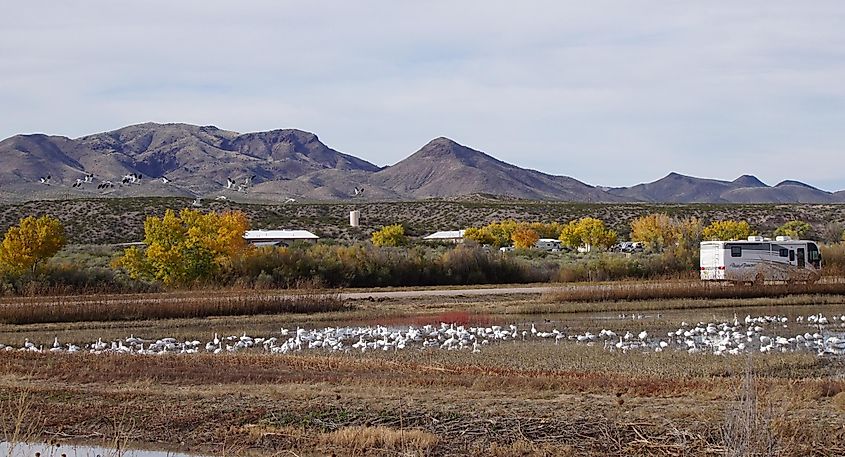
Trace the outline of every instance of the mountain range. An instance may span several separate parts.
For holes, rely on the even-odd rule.
[[[845,203],[845,191],[830,193],[791,179],[770,187],[753,176],[744,175],[731,182],[672,174],[654,182],[620,188],[594,187],[570,177],[552,175],[512,165],[444,137],[434,139],[403,160],[389,167],[380,167],[362,159],[336,151],[322,143],[315,134],[294,129],[285,129],[241,134],[211,126],[146,123],[73,139],[41,134],[16,135],[0,142],[0,197],[6,200],[27,200],[100,196],[185,196],[259,201],[364,199],[371,200],[412,200],[430,198],[460,198],[480,194],[513,199],[574,201],[579,202],[732,203]]]

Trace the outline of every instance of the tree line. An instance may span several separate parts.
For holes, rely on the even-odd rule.
[[[243,233],[249,229],[248,219],[242,212],[204,213],[186,208],[179,212],[168,210],[162,217],[150,216],[145,221],[143,246],[126,248],[112,263],[113,270],[123,272],[134,280],[173,286],[224,279],[227,284],[237,282],[239,277],[262,278],[275,285],[288,286],[299,280],[314,278],[327,285],[463,284],[508,281],[518,282],[555,279],[554,267],[548,264],[530,268],[513,259],[471,245],[509,246],[526,249],[532,247],[541,238],[559,239],[564,247],[603,250],[618,242],[618,235],[598,219],[587,217],[567,222],[530,223],[506,220],[467,229],[464,236],[473,243],[443,252],[412,246],[396,250],[395,247],[409,244],[402,225],[391,225],[373,233],[371,245],[331,246],[321,244],[297,248],[256,248],[243,240]],[[630,240],[642,242],[647,252],[666,256],[664,271],[694,268],[697,261],[700,240],[744,239],[758,233],[745,221],[715,221],[706,226],[697,218],[677,218],[658,213],[641,217],[631,222]],[[66,245],[66,240],[61,222],[49,216],[25,218],[6,232],[0,247],[0,275],[7,278],[34,277],[51,257]],[[811,233],[812,227],[804,221],[788,221],[773,233],[801,238]],[[638,264],[624,270],[639,275],[655,268]]]

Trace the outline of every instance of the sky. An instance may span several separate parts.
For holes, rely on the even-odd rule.
[[[316,133],[328,146],[384,166],[395,163],[441,135],[519,166],[572,177],[594,185],[625,186],[656,180],[672,171],[695,176],[732,180],[743,174],[754,174],[770,185],[795,178],[827,190],[845,190],[845,3],[840,0],[766,0],[462,1],[283,1],[147,0],[140,2],[109,0],[29,0],[4,4],[0,43],[0,138],[20,133],[44,133],[76,137],[148,121],[210,125],[241,132],[293,127]]]

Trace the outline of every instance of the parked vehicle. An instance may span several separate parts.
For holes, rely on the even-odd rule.
[[[761,284],[767,281],[776,281],[813,283],[819,279],[822,265],[822,259],[818,246],[814,241],[804,240],[794,240],[789,237],[780,236],[774,240],[753,235],[746,240],[730,241],[705,241],[700,243],[700,276],[703,281],[728,281],[736,283],[752,283]]]
[[[624,241],[618,243],[611,248],[611,251],[622,252],[626,253],[643,252],[644,248],[642,242],[636,242]]]

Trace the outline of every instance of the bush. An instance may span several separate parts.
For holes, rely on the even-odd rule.
[[[822,274],[828,276],[841,276],[845,275],[845,244],[841,243],[834,244],[820,244],[820,251],[822,256],[823,266]]]
[[[298,282],[307,279],[316,280],[329,287],[370,287],[393,286],[453,285],[496,283],[520,283],[549,281],[553,276],[551,269],[474,246],[460,246],[450,249],[435,250],[419,247],[408,249],[362,245],[342,246],[330,246],[318,244],[301,249],[285,248],[262,248],[236,262],[221,281],[230,283],[239,277],[259,278],[261,286],[292,287]]]
[[[612,280],[637,279],[689,278],[697,276],[698,270],[698,256],[682,257],[677,255],[673,252],[667,252],[659,255],[637,255],[627,256],[610,253],[605,253],[595,256],[591,256],[561,265],[556,278],[558,282],[609,281]]]

